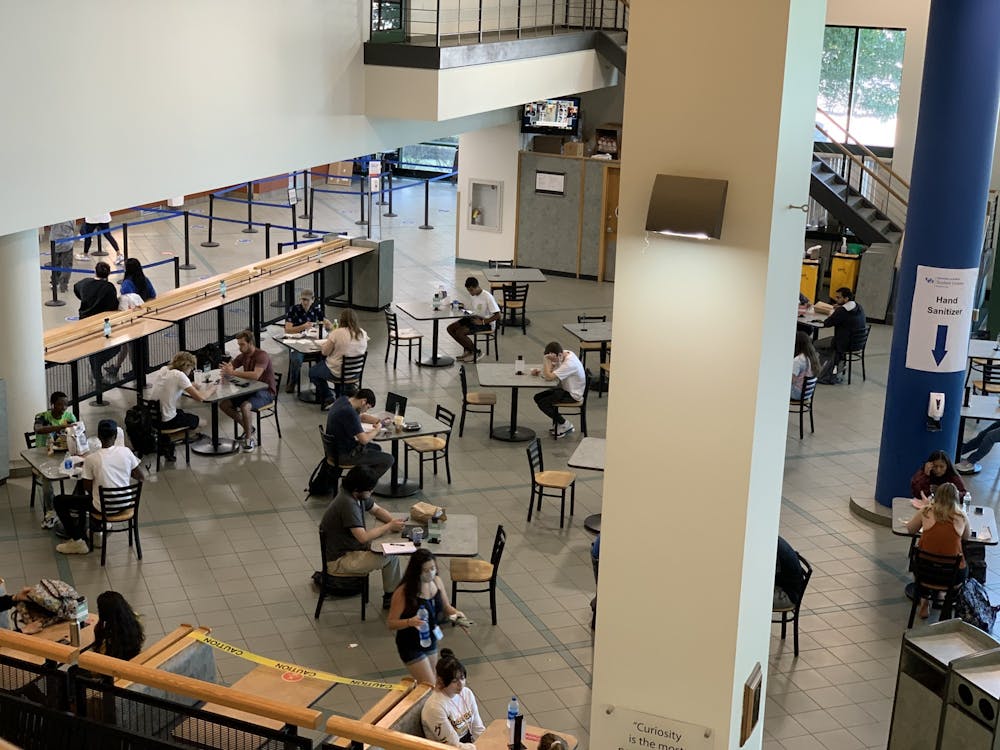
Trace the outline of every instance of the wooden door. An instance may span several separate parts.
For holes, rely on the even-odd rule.
[[[614,281],[615,257],[618,227],[618,217],[620,174],[620,168],[616,166],[610,166],[605,169],[604,176],[603,207],[603,226],[600,257],[598,271],[598,281]]]

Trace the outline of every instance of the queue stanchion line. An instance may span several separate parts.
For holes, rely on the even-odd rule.
[[[299,215],[299,218],[311,220],[311,208],[308,202],[309,191],[311,188],[311,172],[307,169],[302,170],[303,182],[303,195],[306,196],[306,201],[303,209],[304,213]]]
[[[253,225],[252,214],[252,207],[253,203],[252,196],[253,190],[251,181],[246,182],[246,202],[247,214],[246,227],[241,231],[244,233],[250,234],[258,232]]]
[[[219,246],[219,243],[213,240],[214,210],[214,205],[215,197],[214,193],[209,193],[209,205],[208,228],[208,237],[207,241],[200,243],[202,247],[211,248]]]
[[[99,231],[92,234],[92,236],[96,235],[97,250],[90,254],[95,257],[103,257],[109,254],[103,250],[102,237],[103,231]]]
[[[310,186],[309,190],[305,195],[305,200],[307,205],[308,233],[303,237],[306,239],[315,239],[319,237],[314,231],[314,215],[315,189]]]
[[[180,261],[179,257],[175,255],[171,260],[173,265],[174,279],[175,289],[179,288],[180,284]]]
[[[128,261],[129,257],[128,247],[129,249],[128,240],[128,222],[123,222],[121,226],[122,230],[122,253],[124,260]]]
[[[360,201],[360,219],[355,222],[355,224],[360,226],[367,225],[368,223],[365,218],[365,193],[364,182],[362,182],[358,193]]]
[[[424,181],[424,223],[418,227],[422,230],[430,230],[434,229],[433,225],[430,225],[429,220],[429,189],[430,179]]]
[[[51,307],[65,306],[66,302],[58,298],[58,282],[56,278],[56,271],[50,271],[50,277],[51,293],[52,295],[51,300],[44,302],[45,306],[53,306]],[[56,240],[50,240],[50,256],[53,261],[53,268],[56,254]]]
[[[394,212],[393,205],[393,180],[391,166],[387,174],[388,188],[388,212],[382,215],[385,217],[390,218],[394,218],[399,215]]]
[[[270,248],[270,244],[271,223],[267,222],[265,225],[265,259],[269,259],[271,257]]]
[[[184,264],[180,266],[181,269],[186,270],[193,270],[197,268],[190,260],[190,217],[189,213],[186,209],[183,213],[184,235]]]

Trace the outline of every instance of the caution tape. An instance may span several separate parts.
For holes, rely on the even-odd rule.
[[[389,683],[345,677],[267,658],[213,638],[202,631],[196,630],[189,633],[187,636],[219,650],[257,664],[274,668],[283,671],[283,679],[293,682],[305,678],[312,678],[329,682],[361,687],[402,691],[406,690],[408,686],[398,683]]]

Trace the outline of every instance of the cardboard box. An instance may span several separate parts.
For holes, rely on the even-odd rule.
[[[562,149],[562,154],[568,156],[582,157],[585,156],[585,144],[581,142],[568,142],[563,144]]]

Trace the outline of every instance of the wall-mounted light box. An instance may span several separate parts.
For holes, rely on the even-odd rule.
[[[646,230],[664,235],[701,239],[720,239],[729,180],[712,179],[658,174],[655,179],[647,213]]]

